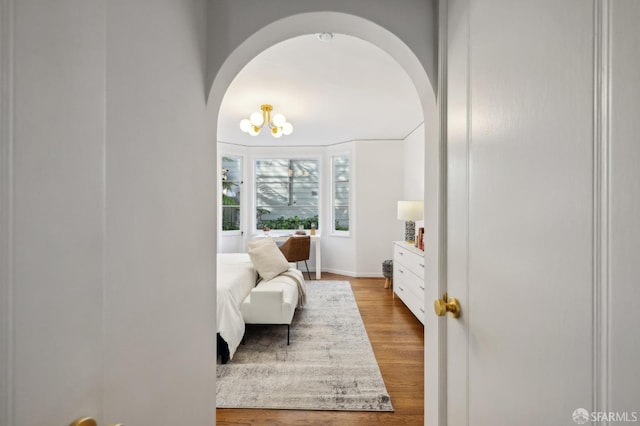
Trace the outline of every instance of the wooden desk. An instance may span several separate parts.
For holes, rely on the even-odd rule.
[[[321,280],[321,236],[318,232],[314,235],[309,235],[311,238],[311,243],[315,242],[315,266],[315,276],[317,280]],[[276,241],[282,242],[287,240],[288,238],[297,236],[290,232],[282,232],[272,231],[268,234],[254,234],[252,239],[257,239],[269,237]]]

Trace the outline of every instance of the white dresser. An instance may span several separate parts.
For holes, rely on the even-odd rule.
[[[419,320],[424,324],[424,301],[425,297],[424,278],[424,252],[413,245],[402,241],[397,241],[393,243],[394,252],[393,261],[393,284],[394,294],[397,295]]]

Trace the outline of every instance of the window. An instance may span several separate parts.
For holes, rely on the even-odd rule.
[[[319,159],[265,159],[255,161],[256,215],[256,229],[262,229],[266,227],[273,229],[296,229],[301,225],[306,229],[310,229],[313,223],[318,228],[319,182]]]
[[[222,231],[240,231],[241,188],[242,182],[242,159],[239,157],[225,157],[222,158],[222,177],[221,181],[222,185]]]
[[[346,155],[332,157],[332,197],[333,231],[344,232],[348,232],[350,227],[349,213],[350,191],[350,172],[349,157]]]

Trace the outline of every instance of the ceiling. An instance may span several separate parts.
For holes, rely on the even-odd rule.
[[[336,33],[330,41],[322,41],[315,33],[290,39],[272,46],[258,55],[243,68],[230,85],[221,104],[218,125],[218,141],[250,146],[324,146],[352,140],[391,139],[403,139],[423,122],[422,111],[418,95],[408,75],[390,55],[370,43],[351,36]],[[257,137],[240,131],[239,121],[259,109],[262,104],[273,104],[273,114],[282,113],[293,125],[293,134],[276,139],[263,129]]]

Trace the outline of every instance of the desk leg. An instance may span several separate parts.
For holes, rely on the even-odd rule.
[[[320,280],[321,278],[321,246],[320,241],[317,241],[315,247],[316,245],[316,277],[315,275],[316,280]]]

